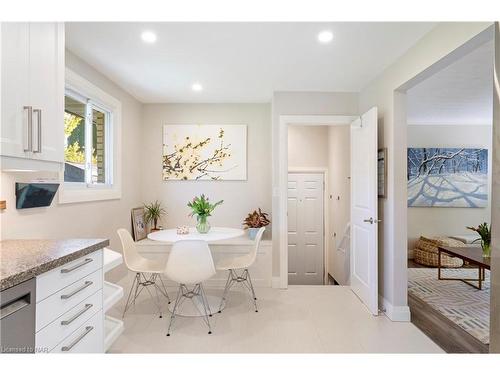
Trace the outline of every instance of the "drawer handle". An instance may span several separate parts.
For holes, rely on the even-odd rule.
[[[86,281],[83,286],[80,287],[75,290],[69,294],[61,295],[61,299],[68,299],[80,292],[86,288],[93,284],[93,282],[91,281]]]
[[[33,138],[32,129],[33,125],[32,116],[33,111],[32,110],[32,106],[24,106],[23,108],[24,110],[28,110],[27,119],[27,129],[28,141],[27,148],[24,149],[25,152],[29,152],[33,151]]]
[[[0,307],[0,320],[5,318],[30,305],[30,293],[27,294],[7,303]]]
[[[60,269],[62,270],[60,272],[64,274],[65,273],[69,273],[89,263],[93,261],[93,259],[92,258],[88,258],[84,260],[84,261],[69,268]]]
[[[68,352],[69,351],[83,339],[87,334],[91,332],[94,328],[93,326],[88,326],[84,329],[86,330],[71,343],[67,346],[64,346],[60,349],[64,352]]]
[[[84,308],[80,311],[78,312],[72,317],[70,319],[61,321],[61,325],[68,325],[72,323],[75,320],[86,312],[93,307],[93,304],[86,304]]]

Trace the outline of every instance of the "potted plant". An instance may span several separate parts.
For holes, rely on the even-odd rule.
[[[223,199],[213,204],[209,202],[209,198],[203,194],[199,197],[195,197],[191,202],[188,202],[187,206],[193,211],[188,215],[192,217],[192,216],[196,215],[197,219],[197,223],[196,228],[198,232],[203,234],[208,232],[210,229],[210,225],[207,219],[212,213],[217,206],[223,203]]]
[[[469,229],[478,233],[481,238],[476,240],[476,241],[481,240],[481,244],[483,253],[483,257],[488,257],[488,259],[491,255],[491,227],[486,223],[482,223],[484,224],[480,224],[477,228],[473,227],[467,227],[467,229]]]
[[[147,223],[151,223],[152,225],[151,231],[156,231],[160,229],[157,226],[159,220],[162,216],[166,214],[166,212],[159,201],[155,201],[149,204],[144,204],[144,218],[146,222]]]
[[[270,224],[270,220],[268,218],[268,214],[263,212],[259,207],[258,210],[248,214],[243,223],[245,229],[248,229],[249,237],[252,240],[254,240],[259,229],[266,226]]]

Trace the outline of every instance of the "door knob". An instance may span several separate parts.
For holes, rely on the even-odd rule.
[[[372,224],[377,223],[379,223],[383,220],[373,219],[371,216],[369,219],[365,219],[362,221],[368,223]]]

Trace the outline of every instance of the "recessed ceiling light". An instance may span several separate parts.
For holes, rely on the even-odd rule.
[[[192,86],[192,90],[198,92],[203,90],[203,86],[199,83],[194,83]]]
[[[147,43],[152,43],[156,42],[157,38],[156,34],[154,32],[150,31],[143,31],[141,35],[142,40]]]
[[[333,38],[333,34],[331,31],[327,30],[320,32],[317,37],[319,42],[325,44],[331,42]]]

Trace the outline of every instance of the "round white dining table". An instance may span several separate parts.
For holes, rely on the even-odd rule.
[[[244,235],[244,230],[236,228],[222,227],[212,227],[208,233],[202,234],[197,232],[196,228],[192,227],[189,227],[189,234],[177,234],[177,228],[155,231],[148,234],[148,238],[151,240],[163,242],[172,243],[182,240],[203,240],[207,242],[211,242],[239,237]]]
[[[203,240],[209,243],[216,241],[224,240],[239,237],[244,235],[245,231],[237,228],[221,227],[212,227],[208,233],[204,234],[198,233],[195,227],[189,227],[189,234],[177,234],[177,229],[167,229],[153,232],[148,235],[148,239],[155,241],[163,242],[172,244],[178,241],[185,240]],[[193,298],[191,303],[183,303],[178,306],[176,313],[177,315],[186,316],[202,316],[203,308],[199,299]],[[222,289],[221,291],[221,295],[214,295],[207,293],[207,298],[212,314],[218,313],[222,296]],[[172,312],[175,303],[168,304],[168,309]],[[223,303],[221,310],[226,306]]]

